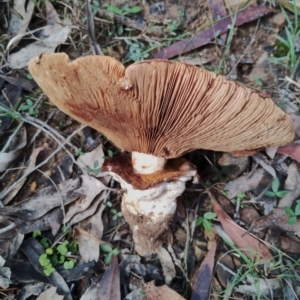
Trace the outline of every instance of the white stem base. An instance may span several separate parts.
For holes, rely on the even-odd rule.
[[[152,155],[136,152],[132,152],[132,161],[133,167],[135,172],[139,174],[150,174],[159,171],[163,170],[167,160],[165,158],[161,157],[157,157]]]

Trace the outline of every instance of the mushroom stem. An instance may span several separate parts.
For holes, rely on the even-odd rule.
[[[139,174],[151,174],[158,171],[162,171],[164,168],[167,160],[166,159],[162,157],[158,157],[148,154],[137,152],[132,152],[132,164],[135,172]]]

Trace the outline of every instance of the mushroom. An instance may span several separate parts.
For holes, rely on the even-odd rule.
[[[63,53],[45,54],[29,62],[29,70],[36,82],[55,105],[64,112],[80,122],[88,125],[104,135],[123,151],[132,152],[131,159],[127,156],[114,157],[106,160],[102,170],[113,175],[125,191],[122,201],[122,210],[125,218],[131,227],[136,250],[139,254],[144,255],[158,251],[165,240],[169,238],[168,224],[176,209],[176,199],[184,190],[186,181],[196,177],[196,168],[180,157],[184,154],[195,149],[204,149],[242,154],[253,153],[270,146],[280,146],[293,142],[294,132],[291,120],[270,98],[265,98],[248,88],[203,69],[178,62],[163,60],[150,60],[135,63],[126,68],[114,58],[103,56],[86,56],[70,62],[67,55]]]

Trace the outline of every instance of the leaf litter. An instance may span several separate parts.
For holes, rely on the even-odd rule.
[[[72,150],[77,149],[77,165],[67,162],[65,171],[62,163],[67,156],[58,154],[62,149],[55,153],[54,170],[49,163],[41,166],[42,173],[36,170],[48,149],[57,145],[44,131],[35,137],[33,149],[26,149],[28,138],[34,135],[29,123],[26,128],[27,138],[22,127],[19,143],[12,143],[10,150],[12,159],[2,159],[6,176],[12,178],[1,192],[4,207],[0,208],[0,246],[5,265],[0,266],[0,283],[3,277],[6,285],[11,281],[23,283],[19,290],[25,293],[25,288],[32,281],[38,284],[27,291],[28,295],[35,295],[39,299],[72,299],[74,292],[71,287],[74,283],[79,288],[78,299],[144,299],[198,299],[199,292],[204,300],[221,290],[233,295],[256,295],[258,285],[263,297],[284,297],[283,292],[277,287],[283,283],[276,278],[263,278],[267,275],[276,277],[275,273],[266,269],[255,277],[248,275],[230,290],[229,280],[236,279],[241,269],[243,253],[250,259],[256,258],[258,266],[262,261],[267,265],[270,260],[276,258],[267,242],[272,241],[272,235],[276,234],[277,251],[285,252],[281,267],[288,269],[288,263],[297,261],[299,257],[299,219],[293,224],[288,224],[289,216],[285,211],[286,206],[294,212],[299,195],[299,147],[298,143],[268,150],[269,158],[261,153],[246,159],[226,157],[218,161],[219,155],[197,151],[191,154],[192,162],[199,167],[200,183],[189,184],[186,197],[191,199],[180,205],[188,212],[170,222],[171,230],[181,229],[184,233],[183,237],[177,236],[166,248],[162,248],[156,257],[141,257],[134,254],[131,232],[121,216],[112,221],[112,216],[120,211],[120,187],[100,170],[105,159],[114,155],[115,148],[92,131],[87,139],[80,132],[67,141]],[[26,66],[30,58],[44,52],[54,52],[57,46],[67,49],[64,44],[69,36],[74,46],[79,38],[71,30],[70,21],[65,22],[60,5],[47,3],[45,8],[47,25],[31,31],[27,27],[32,15],[32,1],[26,10],[20,1],[14,1],[16,13],[10,23],[11,38],[6,48],[10,53],[6,67],[19,70]],[[228,37],[231,21],[227,13],[222,20],[207,27],[195,38],[172,42],[160,52],[152,52],[153,56],[163,54],[169,57],[189,51],[189,56],[179,57],[184,62],[201,65],[205,63],[212,67],[220,58],[220,50]],[[146,24],[150,19],[158,27],[165,21],[168,29],[160,30],[160,37],[169,30],[173,33],[180,31],[186,17],[188,29],[193,31],[207,14],[216,22],[218,9],[232,7],[234,1],[226,1],[226,5],[216,7],[213,1],[200,1],[194,14],[189,3],[181,18],[171,4],[167,4],[166,15],[156,13],[165,9],[159,4],[145,7],[145,30],[148,41],[152,31]],[[69,270],[59,265],[50,276],[46,276],[39,262],[39,256],[66,241],[79,243],[79,250],[74,254],[68,252],[67,257],[75,261],[75,267]],[[31,80],[15,74],[0,75],[4,96],[0,101],[7,107],[17,107],[19,98],[35,87]],[[238,44],[240,32],[247,31],[247,23],[275,11],[272,7],[252,6],[240,11],[237,19],[235,37]],[[217,231],[210,234],[204,227],[195,226],[195,214],[200,216],[211,209],[217,213],[219,219],[210,221]],[[50,124],[66,138],[76,130],[76,124],[69,120],[65,124],[55,123],[51,117]],[[110,46],[109,42],[115,43],[121,37],[117,35],[105,41],[101,39],[104,50],[122,57],[127,46],[120,51]],[[111,249],[118,249],[119,254],[113,257],[110,266],[104,264],[107,254],[99,249],[99,245],[107,242]],[[106,18],[112,18],[122,23],[112,25],[124,28],[134,23],[134,14],[128,14],[125,19],[120,16],[105,14]],[[1,133],[15,127],[15,114],[11,116],[1,116]],[[298,106],[290,103],[290,114],[294,123],[296,137],[300,136],[299,129]],[[274,193],[271,186],[276,178],[279,183],[276,192],[289,191],[285,196],[277,198],[268,196],[266,192]],[[226,258],[220,265],[223,271],[214,276],[213,270],[218,263],[215,255],[222,251]],[[259,57],[267,57],[254,42],[251,62],[259,62]],[[22,43],[25,34],[36,35],[38,40],[32,44]],[[242,69],[246,81],[248,64],[238,63],[237,77]],[[203,49],[192,52],[201,45],[213,54],[208,59],[202,57]],[[123,14],[128,8],[119,2],[111,4],[110,10],[116,5]],[[80,47],[72,49],[68,44],[70,57],[77,57]],[[299,289],[299,281],[290,278],[289,283],[295,290]],[[15,178],[22,179],[11,191],[7,192]],[[100,145],[90,152],[86,151],[95,141],[99,143],[100,138]],[[217,237],[216,233],[232,242],[230,246]],[[30,237],[37,231],[43,232],[40,238]],[[96,17],[92,26],[99,30],[99,22]],[[66,224],[70,231],[65,234],[61,230]],[[217,37],[215,49],[209,44]],[[264,30],[259,28],[257,34],[259,39]],[[90,13],[96,14],[94,1]],[[13,170],[15,166],[22,166],[22,171]],[[246,53],[239,53],[240,63]],[[139,36],[139,43],[144,42],[144,36]],[[231,255],[236,247],[241,251]],[[289,295],[291,291],[286,287],[284,291]],[[104,20],[103,26],[112,26]],[[81,25],[82,19],[74,16]],[[163,19],[179,17],[171,21]],[[209,237],[217,240],[207,242]],[[73,8],[70,13],[75,13],[77,8]],[[8,267],[12,275],[4,277],[8,274]],[[46,240],[49,246],[42,246]],[[42,128],[47,128],[43,120]],[[292,252],[294,260],[288,256]]]

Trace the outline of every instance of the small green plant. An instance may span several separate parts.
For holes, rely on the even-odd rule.
[[[140,6],[136,6],[130,7],[129,4],[126,3],[122,8],[118,8],[118,7],[107,4],[104,4],[104,8],[105,7],[107,11],[112,12],[116,14],[123,15],[123,16],[131,14],[136,14],[140,12],[141,11],[141,7]]]
[[[53,267],[51,262],[49,258],[48,257],[47,253],[43,253],[45,254],[40,255],[39,260],[40,265],[44,268],[44,273],[46,276],[50,276],[55,270]]]
[[[300,59],[298,55],[299,47],[295,44],[300,35],[300,22],[297,8],[297,4],[295,0],[293,2],[293,19],[291,19],[286,11],[282,7],[282,12],[284,15],[287,22],[284,33],[284,36],[275,35],[277,41],[276,48],[274,52],[274,57],[270,59],[270,63],[281,64],[286,67],[288,67],[291,71],[291,77],[293,78],[299,65]]]
[[[83,151],[82,148],[77,148],[76,153],[75,151],[75,156],[79,156],[83,155]]]
[[[125,39],[125,41],[128,47],[127,59],[130,61],[130,60],[134,61],[134,62],[143,60],[144,59],[149,57],[149,51],[147,51],[147,48],[145,44],[136,40],[133,40]]]
[[[126,3],[122,8],[118,8],[118,7],[107,4],[104,4],[104,8],[105,7],[107,11],[120,15],[125,16],[131,14],[136,14],[140,12],[141,10],[140,6],[135,6],[131,7]],[[117,27],[117,33],[120,37],[123,34],[124,30],[124,28],[122,24],[118,24]]]
[[[93,173],[97,175],[101,172],[101,168],[99,168],[99,162],[100,161],[96,160],[93,165],[93,168],[88,167],[90,168],[88,168],[88,173]]]
[[[118,248],[112,248],[109,244],[105,243],[101,243],[103,244],[100,244],[100,249],[105,253],[106,253],[104,260],[104,263],[108,265],[109,264],[111,263],[113,256],[115,256],[119,254],[119,252]]]
[[[12,108],[12,109],[7,107],[2,104],[0,104],[0,117],[4,116],[8,116],[15,120],[21,121],[22,117],[19,112],[18,112]]]
[[[106,206],[110,208],[110,212],[113,216],[112,215],[112,220],[115,221],[119,218],[121,218],[123,216],[122,212],[118,212],[116,209],[112,208],[112,202],[108,201],[106,202]]]
[[[275,199],[284,197],[290,191],[285,190],[279,191],[279,187],[280,183],[278,178],[275,178],[272,183],[271,186],[272,191],[265,191],[264,194],[270,197],[275,198]]]
[[[92,1],[91,6],[91,8],[93,15],[96,15],[98,10],[100,7],[100,3],[97,1]]]
[[[38,115],[39,111],[34,107],[34,104],[32,100],[27,98],[28,99],[25,99],[26,104],[22,104],[19,108],[18,110],[19,112],[24,111],[26,112],[27,111],[29,115],[36,115],[34,116]]]
[[[33,77],[29,72],[26,76],[27,79],[32,80],[33,80]]]
[[[253,83],[257,86],[262,86],[263,82],[262,81],[263,75],[260,75],[256,76],[251,76],[251,77],[250,79],[255,82]]]
[[[286,213],[289,217],[288,221],[287,219],[287,224],[292,225],[296,224],[297,222],[297,217],[299,217],[300,215],[300,200],[296,200],[296,204],[294,212],[290,207],[284,207],[285,214]]]
[[[59,265],[63,265],[65,269],[71,269],[74,267],[76,260],[68,255],[68,253],[75,254],[78,250],[78,244],[74,242],[69,242],[64,236],[61,242],[54,246],[50,246],[50,241],[46,238],[41,236],[41,232],[37,230],[33,232],[32,236],[38,240],[45,250],[45,252],[39,256],[39,264],[43,267],[43,271],[46,276],[50,276],[55,270],[55,267]],[[63,226],[60,231],[67,233],[70,229],[65,230]]]
[[[166,27],[167,31],[171,34],[170,35],[176,36],[177,34],[176,35],[176,30],[178,30],[179,26],[179,24],[177,20],[168,19],[164,19],[163,24],[168,26]]]
[[[112,215],[112,220],[115,221],[119,218],[121,218],[123,216],[122,212],[119,212],[115,209],[111,209],[110,212],[113,216]]]
[[[108,152],[108,156],[104,156],[103,159],[108,159],[106,158],[113,157],[114,156],[114,152],[111,150],[106,151]]]
[[[217,214],[213,212],[206,212],[203,216],[199,216],[196,221],[196,226],[199,226],[203,224],[204,229],[209,232],[213,231],[212,230],[212,223],[211,221],[215,219],[217,216]]]

